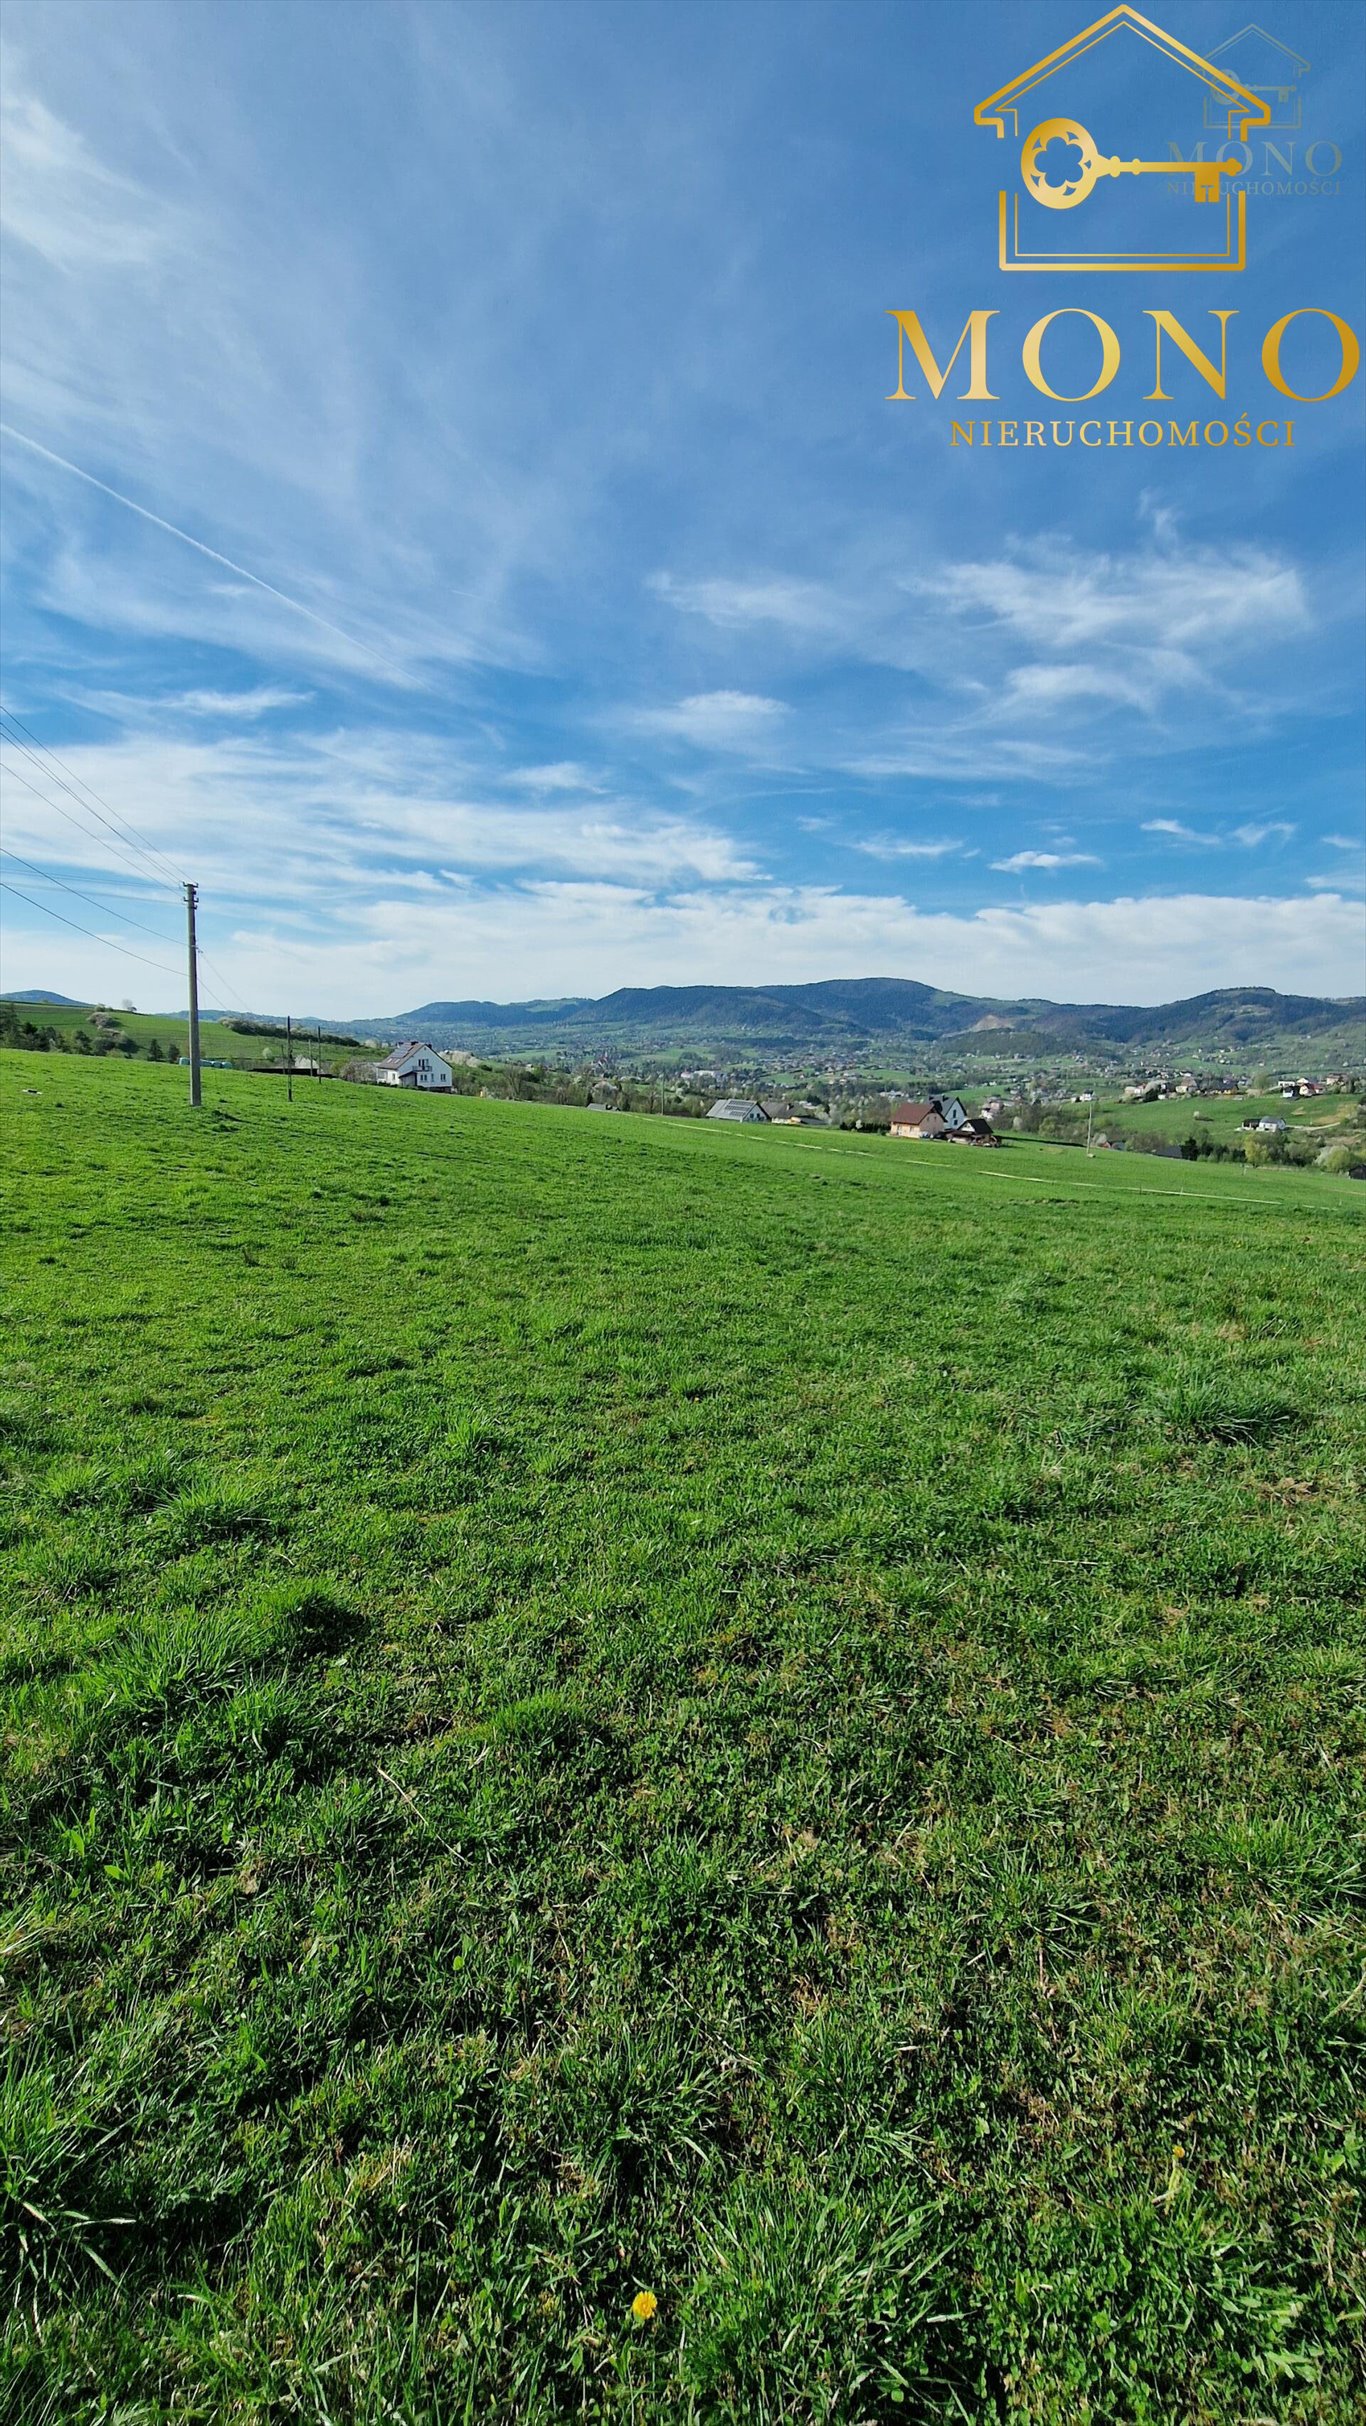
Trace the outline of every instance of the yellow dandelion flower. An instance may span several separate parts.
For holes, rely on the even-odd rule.
[[[635,2295],[631,2304],[631,2313],[638,2323],[649,2323],[654,2317],[658,2307],[657,2297],[652,2291],[642,2290]]]

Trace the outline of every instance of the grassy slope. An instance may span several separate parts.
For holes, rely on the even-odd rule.
[[[1336,1093],[1287,1101],[1274,1091],[1265,1095],[1199,1099],[1175,1098],[1148,1103],[1128,1103],[1109,1097],[1097,1109],[1097,1126],[1110,1121],[1129,1131],[1150,1130],[1177,1140],[1204,1130],[1214,1139],[1229,1143],[1240,1134],[1245,1121],[1265,1116],[1285,1119],[1289,1133],[1323,1130],[1327,1136],[1354,1131],[1366,1105],[1360,1095]]]
[[[1362,1205],[1350,1181],[1012,1146],[1000,1155],[325,1089],[284,1095],[224,1073],[192,1121],[179,1072],[5,1055],[0,1101],[18,1179],[5,1413],[4,2231],[7,2417],[37,2419],[839,2418],[1348,2419],[1359,2388],[1363,1484]]]
[[[216,1021],[201,1023],[201,1054],[226,1060],[243,1069],[257,1067],[265,1060],[282,1061],[286,1043],[282,1037],[244,1035]],[[113,1008],[108,1014],[119,1032],[135,1040],[141,1057],[154,1037],[164,1054],[189,1054],[187,1018],[167,1013],[129,1013]],[[83,1029],[90,1036],[96,1034],[88,1008],[41,1005],[16,1005],[19,1017],[41,1029],[50,1027],[72,1039]],[[351,1060],[378,1058],[383,1047],[371,1052],[360,1046],[331,1045],[324,1030],[320,1059],[328,1069]],[[294,1050],[297,1056],[319,1056],[311,1029],[295,1031]]]

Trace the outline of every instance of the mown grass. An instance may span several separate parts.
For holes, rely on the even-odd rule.
[[[1343,2420],[1360,2415],[1363,1942],[1363,1209],[1348,1181],[1011,1147],[1000,1155],[315,1087],[290,1106],[258,1081],[215,1073],[194,1119],[180,1073],[6,1056],[0,1074],[12,1181],[4,1427],[3,2229],[5,2417],[21,2421],[874,2420]]]

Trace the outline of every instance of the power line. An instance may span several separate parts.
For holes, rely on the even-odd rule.
[[[37,801],[44,801],[46,808],[55,808],[59,818],[65,818],[69,825],[74,825],[79,835],[87,835],[91,842],[96,842],[106,852],[113,844],[107,844],[91,825],[85,825],[85,821],[70,814],[70,808],[64,808],[60,801],[54,801],[50,791],[44,791],[40,784],[32,784],[27,774],[19,774],[17,767],[5,767],[5,772],[13,784],[22,784],[24,791],[32,791]],[[131,869],[141,885],[165,885],[165,876],[144,876],[141,867],[128,849],[124,849],[119,842],[114,842],[114,848],[127,869]],[[18,742],[10,742],[10,746],[14,751]],[[0,735],[0,740],[7,740],[7,735]],[[85,809],[85,800],[80,805]],[[40,770],[46,774],[46,767]]]
[[[107,905],[79,888],[74,888],[61,879],[15,852],[8,846],[0,846],[0,854],[15,861],[46,882],[102,911],[107,911]],[[129,917],[127,913],[115,910],[111,913],[121,922],[133,927],[157,940],[170,943],[171,939],[158,930],[147,928],[143,922]]]
[[[171,976],[178,976],[180,972],[120,945],[73,921],[41,902],[36,900],[0,877],[0,889],[9,892],[35,909],[95,941],[104,948],[113,949],[128,957]]]
[[[178,883],[172,863],[147,849],[134,832],[113,821],[54,769],[25,744],[0,726],[0,739],[23,754],[49,781],[54,782],[82,809],[96,818],[101,826],[105,827],[125,854],[134,854],[152,870],[152,879],[159,884]]]
[[[229,984],[204,951],[201,944],[198,948],[198,956],[201,964],[215,979],[219,987],[232,997],[234,1007],[249,1015],[249,1007]]]
[[[112,807],[88,780],[69,767],[52,746],[44,742],[11,710],[0,709],[0,717],[26,735],[29,742],[67,776],[80,791],[88,795],[88,803],[99,803],[127,836],[175,874],[174,864],[126,817]],[[14,745],[24,749],[25,744],[21,742]]]
[[[120,840],[138,850],[154,864],[159,861],[162,867],[170,872],[171,879],[178,884],[182,881],[172,862],[161,853],[107,802],[82,778],[74,774],[48,745],[38,741],[11,711],[0,710],[0,718],[28,736],[61,773],[54,774],[27,742],[6,734],[11,746],[17,748],[51,780],[55,781],[81,806],[97,817],[100,823],[108,826]]]
[[[61,804],[33,783],[16,768],[8,767],[2,771],[21,784],[80,831],[98,842],[102,839]],[[3,846],[6,855],[77,898],[90,902],[91,906],[103,909],[107,906],[77,888],[73,888],[47,871],[36,867],[7,846]],[[234,1006],[245,1013],[249,1012],[249,1007],[226,979],[223,974],[200,948],[199,960],[215,979],[217,985],[230,999]],[[124,923],[137,927],[157,940],[170,941],[158,930],[152,930],[126,913],[114,912]],[[152,879],[145,876],[132,858],[121,854],[124,863],[139,882],[161,884],[161,878]]]

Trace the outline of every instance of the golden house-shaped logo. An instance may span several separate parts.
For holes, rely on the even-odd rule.
[[[1015,184],[998,195],[999,267],[1009,271],[1239,271],[1246,262],[1246,200],[1242,157],[1209,161],[1177,156],[1183,147],[1170,144],[1170,122],[1154,98],[1154,71],[1163,70],[1179,105],[1201,93],[1230,149],[1271,121],[1271,103],[1129,6],[1120,5],[975,106],[974,122],[1020,144]],[[1105,110],[1106,122],[1093,137],[1082,110]]]

